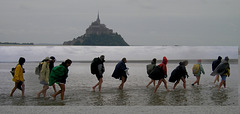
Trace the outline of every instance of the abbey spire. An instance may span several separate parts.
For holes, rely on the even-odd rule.
[[[99,11],[98,13],[96,22],[99,24],[100,24]]]

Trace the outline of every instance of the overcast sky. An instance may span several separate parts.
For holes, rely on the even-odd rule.
[[[84,34],[86,30],[92,22],[96,20],[98,11],[99,11],[101,23],[105,24],[107,27],[120,34],[128,44],[133,45],[158,46],[161,45],[181,45],[192,46],[196,45],[201,46],[240,46],[240,0],[0,0],[0,42],[32,42],[36,44],[41,43],[61,44],[65,41],[71,40]]]

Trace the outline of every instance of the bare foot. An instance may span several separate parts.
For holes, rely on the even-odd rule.
[[[52,94],[51,96],[55,99],[53,100],[56,100],[56,95]]]
[[[38,99],[40,97],[40,93],[38,93],[37,96]]]
[[[121,91],[123,89],[120,85],[119,88]]]

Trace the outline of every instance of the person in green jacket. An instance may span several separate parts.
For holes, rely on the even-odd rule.
[[[71,66],[72,62],[70,59],[67,59],[67,60],[58,66],[54,67],[51,72],[49,78],[49,86],[51,86],[55,83],[57,83],[59,85],[61,90],[60,90],[56,92],[51,96],[55,99],[57,98],[55,97],[59,94],[61,94],[61,100],[65,99],[64,98],[65,87],[67,76],[68,78],[68,67]]]
[[[199,85],[201,73],[205,74],[205,72],[203,68],[201,63],[201,59],[199,59],[197,64],[199,65],[199,69],[196,75],[195,73],[194,76],[196,77],[196,81],[191,85],[194,86],[194,84],[198,83],[196,84]]]

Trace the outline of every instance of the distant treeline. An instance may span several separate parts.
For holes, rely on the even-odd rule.
[[[17,43],[13,42],[15,43],[9,42],[0,42],[0,45],[34,45],[34,43]]]

